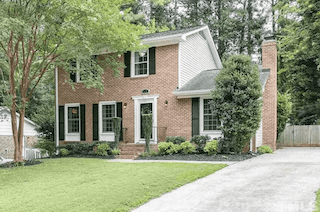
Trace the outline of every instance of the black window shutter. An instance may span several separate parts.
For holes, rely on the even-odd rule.
[[[130,77],[130,71],[131,65],[130,67],[131,55],[131,51],[127,51],[129,52],[124,53],[124,61],[126,68],[124,70],[124,77]]]
[[[72,59],[70,62],[70,67],[74,70],[77,66],[77,63],[75,59]],[[74,82],[76,82],[76,73],[73,71],[70,73],[70,79]]]
[[[64,106],[59,106],[59,140],[60,140],[64,141],[65,139],[65,130],[64,125],[65,127],[64,122]]]
[[[192,136],[197,135],[199,135],[199,98],[192,98]]]
[[[92,112],[93,128],[93,141],[98,141],[99,139],[99,113],[98,104],[93,104],[92,108]]]
[[[156,73],[155,54],[155,47],[151,47],[153,48],[149,48],[149,74],[151,75]]]
[[[85,108],[85,104],[81,104],[80,107],[80,115],[81,119],[80,124],[80,130],[81,128],[80,137],[81,141],[85,141],[86,140],[85,127],[86,124],[85,119],[86,110]]]
[[[122,102],[117,102],[117,117],[118,117],[122,118]],[[123,141],[123,119],[121,120],[121,124],[120,139],[118,140]]]

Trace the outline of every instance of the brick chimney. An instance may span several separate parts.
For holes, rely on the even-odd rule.
[[[263,121],[262,125],[263,129],[263,133],[262,138],[263,136],[262,145],[268,145],[274,150],[276,150],[277,123],[277,44],[274,36],[269,36],[265,38],[262,44],[262,69],[270,69],[270,74],[266,84],[265,89],[263,93],[263,104],[262,113]]]

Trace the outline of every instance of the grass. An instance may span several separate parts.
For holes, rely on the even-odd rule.
[[[39,165],[9,169],[0,169],[0,211],[8,211],[12,212],[25,211],[101,211],[128,211],[150,200],[185,184],[213,173],[218,170],[223,168],[227,165],[219,164],[198,164],[176,163],[115,163],[100,159],[86,158],[63,158],[59,159],[51,159],[45,160]]]
[[[314,212],[320,212],[320,189],[319,189],[316,194],[317,195],[316,199],[315,208]]]

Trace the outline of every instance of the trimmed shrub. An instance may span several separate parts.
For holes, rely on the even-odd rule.
[[[174,154],[178,152],[179,145],[176,145],[171,142],[162,142],[158,144],[158,148],[160,156],[161,155]]]
[[[113,117],[113,124],[114,128],[113,129],[115,134],[115,138],[116,148],[118,148],[119,140],[120,140],[121,128],[121,124],[122,118],[118,117]]]
[[[164,142],[172,142],[174,144],[180,144],[186,141],[186,138],[181,136],[168,136],[167,138],[166,136],[166,141]]]
[[[150,151],[150,146],[149,148],[150,141],[152,130],[152,119],[153,115],[151,114],[142,114],[142,119],[143,121],[142,125],[144,133],[145,140],[146,150],[149,154]]]
[[[205,147],[204,148],[204,152],[207,152],[209,156],[210,155],[214,155],[217,154],[218,148],[218,142],[217,140],[213,140],[209,142],[208,141]]]
[[[200,153],[204,153],[204,148],[207,142],[211,140],[211,138],[207,135],[203,136],[199,135],[195,135],[197,136],[193,136],[190,141],[191,143],[195,143],[197,145],[196,150]]]
[[[258,147],[257,151],[262,154],[269,153],[273,153],[273,151],[270,147],[269,145],[263,145],[259,147]]]
[[[111,151],[111,155],[119,155],[120,153],[120,149],[112,149]]]
[[[42,154],[48,153],[49,157],[51,157],[55,154],[57,149],[56,150],[56,146],[55,142],[51,141],[52,140],[43,139],[39,139],[38,143],[35,146],[35,148],[39,148],[40,149]]]
[[[110,145],[109,147],[108,143],[104,143],[102,144],[101,144],[97,146],[97,150],[95,154],[102,156],[107,156],[108,154],[109,149],[110,151]]]
[[[160,154],[156,151],[152,150],[150,150],[149,155],[152,156],[156,156]]]
[[[180,144],[181,152],[181,153],[185,154],[189,154],[193,153],[196,149],[196,147],[189,142],[191,141],[186,141]]]
[[[60,151],[63,147],[64,148],[68,150],[70,155],[79,154],[86,155],[93,151],[93,143],[67,143],[69,144],[59,146]]]
[[[149,155],[149,153],[147,152],[143,152],[141,153],[140,153],[139,157],[148,157]]]
[[[70,153],[68,149],[64,148],[60,149],[59,154],[62,156],[66,156],[70,154],[68,153]]]

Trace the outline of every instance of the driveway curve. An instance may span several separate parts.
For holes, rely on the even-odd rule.
[[[273,154],[267,154],[231,165],[206,177],[181,187],[150,201],[134,210],[134,212],[181,211],[185,212],[192,211],[196,211],[203,212],[207,211],[228,212],[240,212],[244,211],[253,212],[310,212],[314,210],[316,196],[315,192],[320,188],[320,148],[285,148],[278,150]]]

